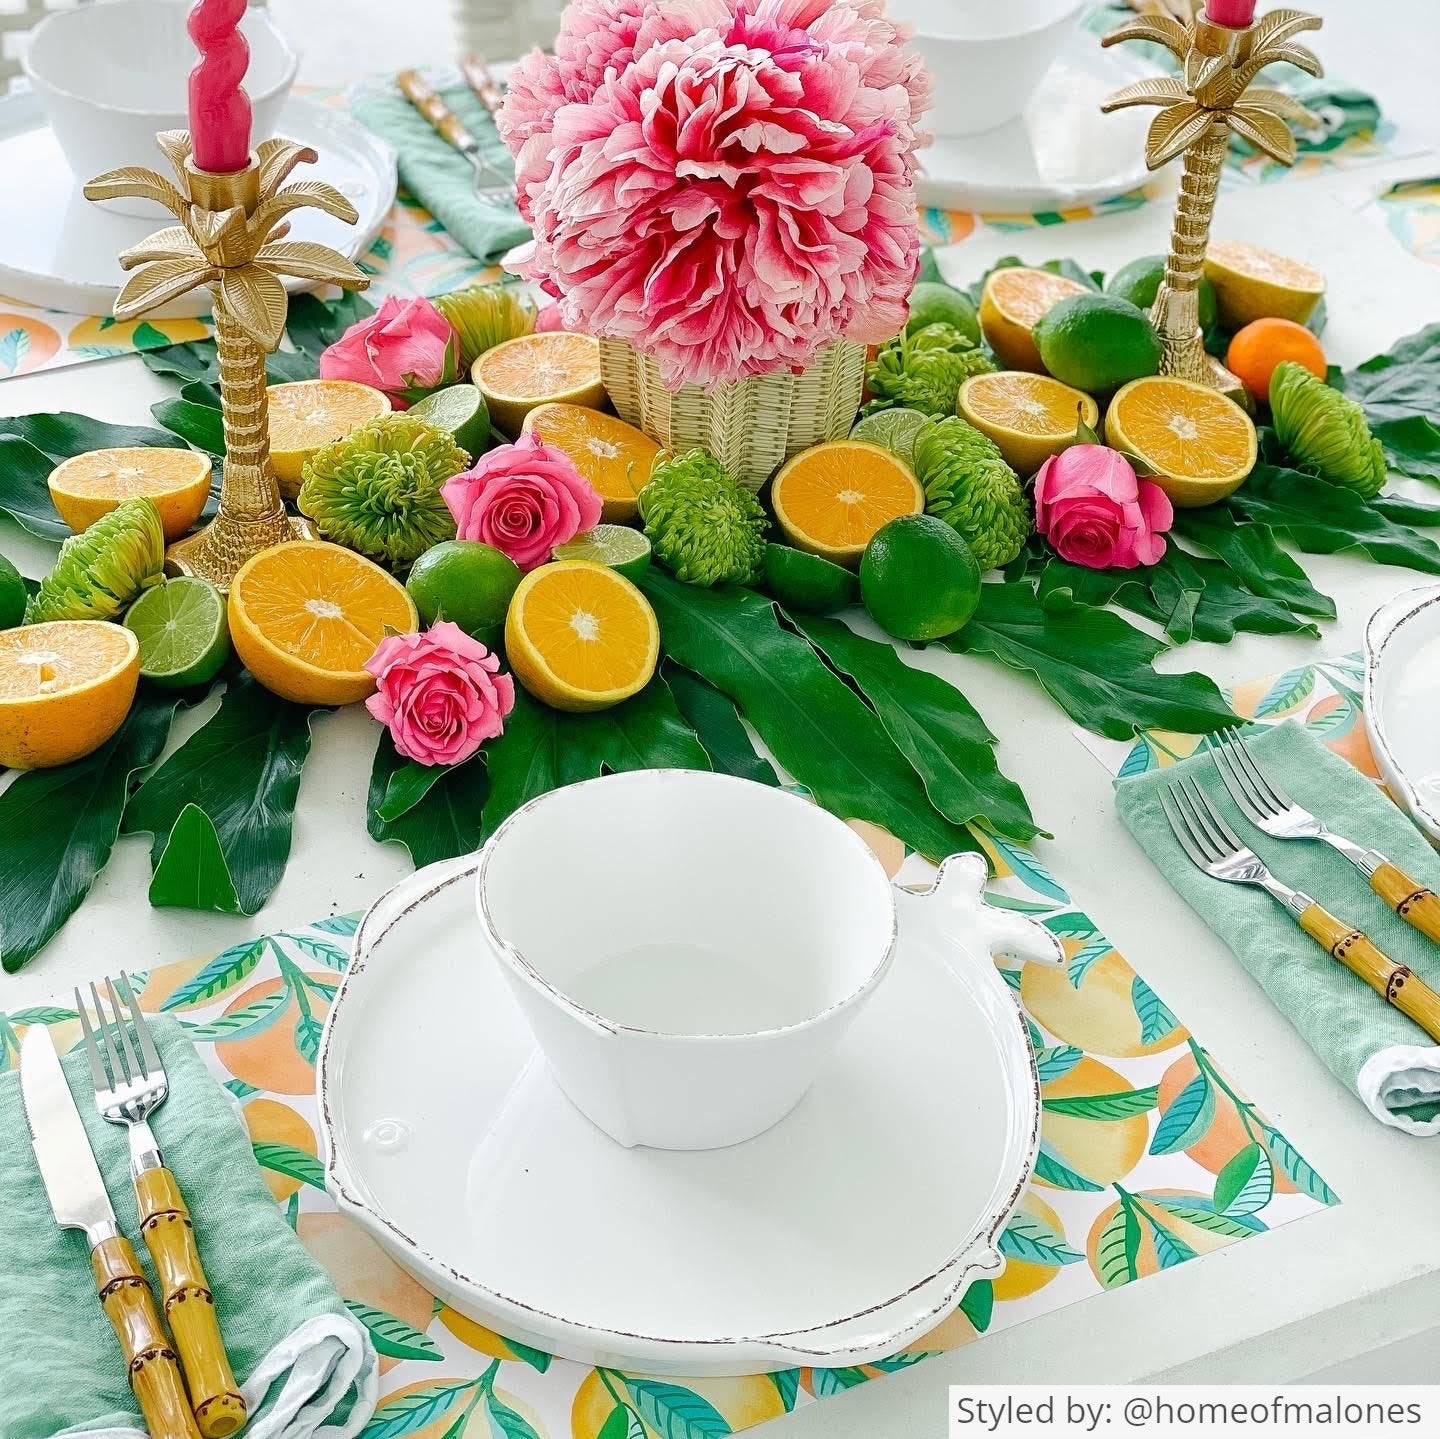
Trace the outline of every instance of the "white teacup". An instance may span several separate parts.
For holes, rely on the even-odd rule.
[[[878,860],[855,832],[820,807],[779,789],[708,772],[654,770],[617,774],[552,791],[519,810],[503,823],[482,852],[477,875],[477,906],[484,929],[559,1085],[582,1112],[620,1144],[676,1149],[713,1149],[747,1140],[773,1126],[800,1101],[843,1033],[892,964],[897,925],[894,892]]]
[[[1062,48],[1086,0],[890,0],[891,17],[915,27],[914,47],[923,55],[933,83],[932,107],[923,122],[939,136],[966,136],[996,129],[1021,115]]]
[[[110,170],[133,165],[155,167],[163,162],[154,141],[157,132],[188,128],[188,77],[199,57],[186,29],[190,0],[108,0],[51,12],[32,33],[24,58],[25,71],[73,173],[82,183]],[[296,72],[299,58],[271,23],[265,8],[253,4],[240,24],[250,46],[250,66],[244,83],[253,108],[253,144],[272,136]],[[108,206],[127,214],[160,215],[164,211],[147,201],[111,201]]]

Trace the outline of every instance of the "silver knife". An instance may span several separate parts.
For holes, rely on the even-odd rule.
[[[123,1350],[129,1378],[151,1439],[199,1439],[175,1354],[160,1324],[151,1292],[131,1245],[121,1231],[49,1031],[42,1025],[28,1027],[21,1045],[20,1083],[27,1124],[40,1173],[58,1225],[83,1231],[91,1252],[91,1266],[99,1297]]]

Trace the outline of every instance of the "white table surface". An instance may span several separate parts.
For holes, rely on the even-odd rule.
[[[1316,1165],[1344,1201],[1337,1208],[1002,1333],[773,1423],[774,1435],[900,1439],[941,1434],[946,1382],[1116,1382],[1159,1377],[1200,1381],[1284,1382],[1326,1371],[1425,1380],[1406,1359],[1440,1343],[1440,1147],[1380,1126],[1333,1080],[1215,938],[1167,889],[1116,821],[1108,777],[1078,743],[1063,713],[1020,676],[983,662],[936,655],[922,659],[959,683],[1001,737],[1000,762],[1025,788],[1042,823],[1057,834],[1042,854],[1080,904]],[[91,896],[43,954],[18,976],[0,976],[0,1009],[39,1001],[118,961],[140,969],[332,912],[362,908],[409,868],[403,851],[369,841],[363,812],[375,726],[359,707],[321,720],[303,780],[288,871],[268,906],[251,920],[151,910],[143,900],[150,876],[146,838],[123,839]],[[1390,174],[1440,173],[1440,158],[1225,197],[1220,229],[1312,259],[1330,276],[1330,357],[1352,365],[1440,315],[1440,271],[1415,262],[1377,225],[1354,214],[1358,196]],[[1315,46],[1338,73],[1379,93],[1392,115],[1440,137],[1433,64],[1440,51],[1440,9],[1430,0],[1317,0],[1328,24]],[[448,60],[455,42],[444,6],[353,0],[345,7],[308,0],[273,0],[274,15],[305,47],[304,80],[339,84],[371,69]],[[1191,643],[1161,666],[1202,669],[1224,683],[1274,672],[1308,658],[1358,649],[1362,622],[1379,603],[1422,577],[1347,558],[1307,558],[1306,569],[1338,601],[1339,617],[1317,645],[1299,638],[1243,636],[1224,648]],[[941,258],[954,280],[968,280],[993,257],[1015,249],[1034,261],[1068,253],[1102,269],[1164,246],[1164,206],[1128,215],[1021,235],[977,237]],[[0,415],[72,407],[112,421],[148,422],[148,406],[170,390],[131,358],[0,382]],[[42,571],[48,550],[0,521],[0,546],[32,574]],[[176,734],[187,735],[205,712],[183,718]]]

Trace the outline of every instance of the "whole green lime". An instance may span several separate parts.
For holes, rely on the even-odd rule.
[[[881,628],[898,640],[927,641],[953,634],[967,623],[979,605],[982,569],[970,547],[952,526],[932,515],[902,516],[884,525],[869,542],[862,557],[859,571],[861,596],[866,609]]]
[[[826,559],[783,545],[770,543],[766,546],[763,564],[763,588],[785,607],[802,612],[828,614],[843,609],[854,602],[857,596],[857,583],[854,573]]]
[[[1105,292],[1126,299],[1148,313],[1154,303],[1164,276],[1166,261],[1165,255],[1149,255],[1130,261],[1107,279]],[[1200,328],[1208,332],[1215,323],[1217,316],[1217,302],[1214,287],[1208,278],[1202,276],[1198,293]]]
[[[22,577],[12,562],[0,554],[0,630],[8,629],[20,624],[23,620],[28,596]]]
[[[1033,336],[1046,369],[1055,379],[1092,394],[1116,389],[1129,381],[1158,373],[1162,354],[1161,342],[1148,316],[1132,302],[1111,294],[1089,293],[1070,296],[1052,307],[1036,324]]]
[[[457,540],[441,542],[418,556],[405,583],[425,627],[446,619],[488,644],[504,624],[509,603],[522,578],[520,569],[509,557],[493,547],[478,541]]]
[[[976,305],[967,294],[941,282],[921,281],[916,284],[911,294],[909,319],[906,326],[907,332],[912,333],[936,323],[949,323],[977,346],[981,340],[981,329]]]

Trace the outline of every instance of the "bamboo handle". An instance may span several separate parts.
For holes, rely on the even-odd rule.
[[[461,59],[460,67],[466,81],[472,91],[485,107],[492,117],[496,116],[503,102],[503,94],[484,60],[480,55],[472,53]]]
[[[1388,862],[1378,867],[1370,878],[1371,886],[1401,918],[1435,942],[1440,943],[1440,899],[1429,888],[1417,883],[1396,866]]]
[[[419,73],[413,69],[402,72],[397,76],[396,83],[401,92],[447,142],[464,154],[477,149],[477,142],[460,119],[449,107],[441,96],[433,90]]]
[[[199,1439],[175,1355],[163,1333],[150,1290],[130,1242],[121,1235],[101,1242],[91,1253],[92,1270],[101,1302],[118,1338],[127,1363],[130,1385],[138,1401],[150,1439]]]
[[[1395,964],[1365,935],[1324,910],[1320,905],[1312,903],[1300,916],[1301,927],[1335,958],[1419,1026],[1433,1039],[1440,1041],[1440,997],[1406,967]]]
[[[180,1356],[196,1420],[203,1439],[224,1439],[244,1426],[248,1412],[226,1354],[210,1291],[195,1240],[191,1218],[172,1172],[164,1167],[142,1172],[135,1181],[143,1237],[160,1278],[163,1310]]]

